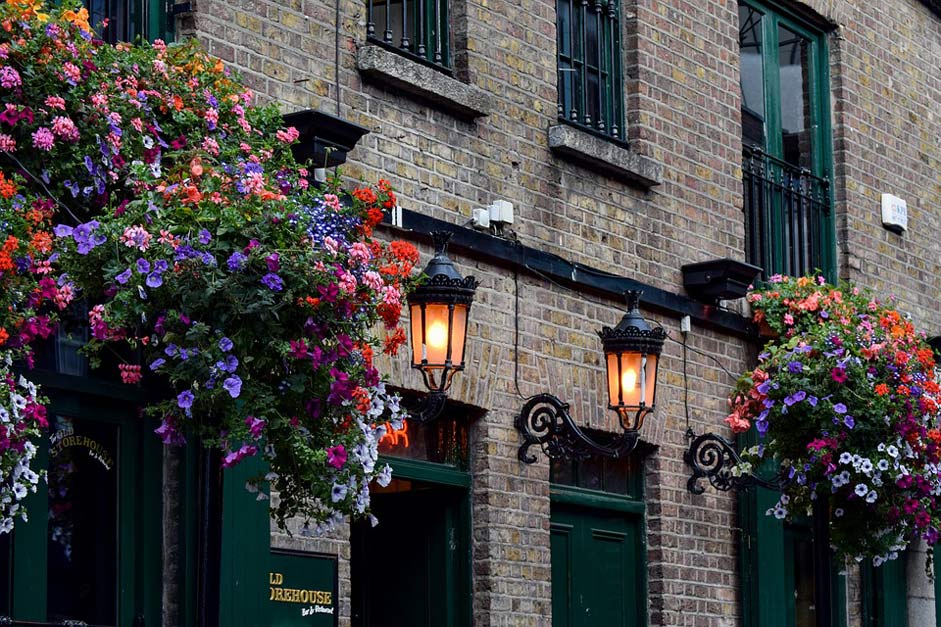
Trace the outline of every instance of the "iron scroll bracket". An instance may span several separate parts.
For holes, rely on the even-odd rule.
[[[707,479],[714,488],[720,491],[747,489],[758,486],[779,491],[783,482],[780,476],[770,479],[764,479],[752,473],[735,473],[733,469],[744,462],[733,444],[722,436],[712,433],[706,433],[696,436],[690,428],[687,432],[687,437],[690,442],[688,449],[684,453],[684,461],[692,468],[692,474],[687,483],[687,489],[691,494],[702,495],[706,489],[700,484],[700,479]]]
[[[544,454],[551,459],[586,459],[597,454],[614,458],[623,457],[635,449],[638,443],[638,435],[636,431],[627,431],[617,435],[612,435],[600,442],[588,434],[576,424],[569,412],[570,405],[547,393],[541,393],[529,398],[515,421],[516,428],[522,434],[524,441],[518,449],[518,460],[529,465],[537,461],[537,457],[528,450],[533,446],[539,446]]]

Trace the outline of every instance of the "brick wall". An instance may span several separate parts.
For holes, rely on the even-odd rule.
[[[287,110],[309,107],[335,113],[339,89],[339,115],[372,130],[352,153],[345,173],[351,178],[388,178],[400,192],[402,206],[462,225],[473,209],[503,198],[516,204],[515,236],[523,243],[605,270],[681,293],[681,264],[719,257],[743,258],[743,239],[736,1],[627,0],[622,8],[628,140],[633,150],[662,164],[664,183],[647,192],[554,157],[547,147],[546,130],[556,119],[555,3],[550,0],[507,2],[451,0],[456,76],[493,95],[494,111],[472,122],[363,78],[355,69],[355,49],[365,43],[366,7],[359,0],[339,0],[339,70],[335,64],[335,4],[319,0],[196,0],[183,29],[238,69],[263,99],[276,99]],[[548,464],[523,465],[515,458],[520,439],[512,422],[522,403],[514,384],[514,295],[520,289],[520,386],[523,396],[549,390],[572,403],[572,414],[593,426],[615,428],[603,399],[603,372],[595,329],[619,320],[620,304],[559,287],[536,275],[515,276],[500,268],[457,256],[460,269],[481,279],[468,339],[468,370],[457,379],[451,397],[488,410],[472,429],[474,618],[477,625],[549,625],[551,612]],[[933,332],[941,326],[934,300],[941,286],[938,269],[939,177],[941,22],[915,0],[876,3],[812,0],[804,7],[837,27],[830,38],[831,88],[839,265],[841,275],[898,295],[902,306]],[[643,437],[658,447],[647,462],[647,524],[650,625],[738,625],[734,496],[713,493],[694,498],[686,492],[684,387],[680,346],[668,341],[662,363],[657,413],[645,425]],[[694,430],[726,432],[721,425],[730,378],[712,360],[694,351],[689,360],[689,405]],[[689,345],[714,357],[734,374],[752,362],[753,350],[742,340],[694,326]],[[883,230],[879,218],[879,195],[885,191],[907,198],[911,230],[901,237]],[[394,383],[418,387],[402,361],[386,367]],[[341,551],[341,586],[348,590],[347,550],[341,537],[326,544]],[[678,320],[659,318],[675,339],[679,337]]]

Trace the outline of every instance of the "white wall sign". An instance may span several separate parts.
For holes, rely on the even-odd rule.
[[[907,230],[907,205],[905,200],[891,194],[882,193],[882,223],[885,228],[896,233],[901,233]]]

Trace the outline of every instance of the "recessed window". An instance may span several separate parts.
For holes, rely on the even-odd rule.
[[[448,0],[367,0],[367,36],[370,41],[425,62],[444,68],[450,68],[448,16]]]
[[[624,137],[623,87],[621,57],[621,35],[620,8],[617,0],[557,0],[557,25],[559,118],[582,128],[609,138],[620,140]]]

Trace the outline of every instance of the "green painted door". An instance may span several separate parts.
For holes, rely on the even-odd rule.
[[[643,619],[646,613],[646,600],[642,594],[642,583],[637,576],[637,562],[643,559],[638,550],[638,540],[640,536],[639,519],[621,512],[566,506],[554,503],[551,516],[552,602],[552,627],[586,627],[603,625],[607,627],[634,627],[644,624]]]
[[[4,570],[9,586],[4,604],[13,619],[39,621],[82,621],[93,624],[123,626],[158,623],[160,612],[160,443],[131,404],[84,395],[50,390],[49,430],[36,465],[47,469],[49,479],[29,501],[30,521],[16,525]]]
[[[462,506],[466,494],[463,490],[414,482],[399,482],[407,485],[408,491],[374,494],[371,507],[380,522],[375,528],[358,527],[355,533],[354,546],[356,566],[363,564],[363,568],[354,568],[354,582],[358,589],[354,605],[353,625],[361,627],[460,627],[468,624],[459,599],[468,592],[461,566],[462,556],[466,551],[462,531]]]

